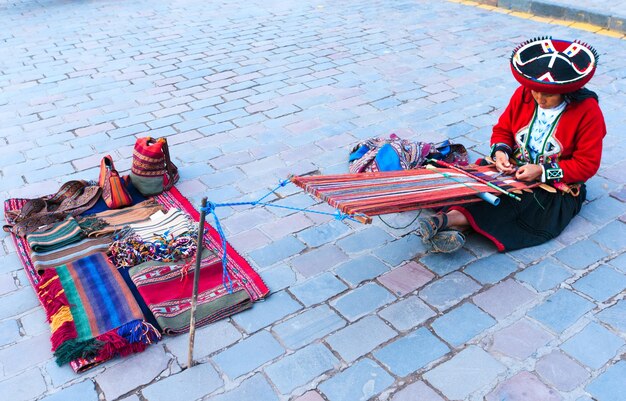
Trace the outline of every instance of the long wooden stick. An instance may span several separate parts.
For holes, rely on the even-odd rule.
[[[466,183],[456,179],[449,174],[441,171],[434,166],[430,165],[426,165],[425,168],[430,169],[428,170],[434,171],[440,174],[444,177],[458,183],[463,185],[475,191],[477,196],[482,199],[495,206],[498,206],[500,202],[500,199],[491,193],[487,192],[482,192],[479,190]]]
[[[449,168],[459,172],[488,186],[518,201],[521,201],[521,198],[510,192],[498,186],[475,175],[458,167],[443,161],[438,160],[434,159],[428,159],[431,161],[443,167]]]
[[[206,212],[205,209],[207,203],[207,199],[205,196],[201,202],[200,217],[199,222],[197,244],[196,256],[194,274],[193,290],[192,292],[190,326],[188,356],[187,367],[190,368],[193,366],[193,352],[195,336],[195,328],[196,324],[195,313],[197,305],[198,289],[200,270],[203,248],[204,229]]]

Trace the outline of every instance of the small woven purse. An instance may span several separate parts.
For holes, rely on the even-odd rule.
[[[116,209],[133,204],[132,198],[127,189],[124,182],[115,169],[113,162],[110,155],[106,155],[101,161],[99,180],[98,184],[102,189],[102,197],[107,206],[112,209]]]
[[[179,180],[178,168],[172,163],[166,138],[160,138],[156,139],[149,137],[137,138],[134,148],[131,169],[131,180],[135,188],[144,196],[155,195],[171,188]]]

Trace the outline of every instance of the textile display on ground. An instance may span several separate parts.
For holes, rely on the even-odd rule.
[[[188,330],[188,324],[183,321],[185,316],[189,317],[189,311],[174,315],[160,314],[156,320],[149,307],[168,301],[162,297],[150,298],[150,304],[146,305],[142,295],[154,295],[153,288],[165,288],[172,297],[180,295],[174,290],[177,286],[187,289],[189,282],[193,282],[193,259],[167,265],[171,271],[178,274],[178,278],[160,277],[149,283],[143,282],[140,291],[136,288],[127,269],[114,267],[111,274],[115,277],[110,287],[126,285],[136,302],[133,311],[141,310],[144,316],[130,315],[139,319],[132,319],[127,315],[115,321],[121,324],[116,328],[105,325],[108,330],[85,331],[77,330],[75,336],[61,337],[60,333],[69,332],[61,328],[68,318],[73,302],[67,295],[65,301],[56,293],[46,291],[42,284],[63,289],[75,287],[79,293],[80,283],[69,279],[83,261],[80,256],[82,241],[71,244],[78,247],[75,254],[69,248],[61,248],[71,256],[65,258],[63,268],[46,266],[41,276],[31,256],[33,252],[26,238],[11,234],[12,238],[30,284],[41,292],[39,299],[49,316],[51,325],[53,350],[66,358],[73,358],[69,364],[76,373],[87,370],[109,359],[117,354],[124,355],[143,350],[147,344],[127,341],[134,345],[121,347],[120,338],[134,338],[129,333],[136,333],[123,323],[130,323],[130,328],[142,325],[144,332],[151,326],[168,334],[182,333]],[[229,316],[251,306],[253,302],[263,298],[269,294],[269,289],[247,261],[226,242],[226,264],[230,277],[232,294],[222,286],[222,266],[221,259],[223,252],[222,240],[216,230],[209,224],[205,222],[204,247],[212,253],[203,260],[200,278],[201,286],[199,300],[198,326]],[[195,221],[199,221],[199,213],[175,186],[171,189],[148,199],[154,201],[165,210],[178,209]],[[7,219],[21,209],[28,199],[13,198],[4,201],[4,212]],[[91,208],[75,218],[79,219],[109,210],[101,199]],[[129,189],[135,204],[147,201],[130,184]],[[82,304],[94,309],[94,294],[90,292],[86,300],[79,298]],[[84,352],[74,359],[77,353],[65,352],[72,344],[78,344]],[[73,322],[94,322],[85,317],[88,313],[76,312],[78,316],[72,318]],[[179,306],[184,306],[183,297],[170,300]],[[94,258],[98,253],[89,252],[83,256]],[[121,332],[116,336],[110,334],[121,327]],[[129,292],[124,292],[124,299],[128,300]],[[160,327],[159,321],[166,322],[164,327]],[[99,305],[96,310],[107,311]],[[116,311],[119,304],[113,303]],[[63,342],[56,338],[67,338]],[[91,279],[103,278],[97,275]],[[115,209],[120,212],[125,209]],[[96,348],[88,346],[95,344]]]

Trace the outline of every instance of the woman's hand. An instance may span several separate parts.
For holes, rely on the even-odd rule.
[[[543,173],[543,169],[539,165],[535,164],[527,164],[520,167],[517,171],[515,175],[515,179],[522,181],[534,181],[539,179]]]
[[[501,151],[495,151],[495,163],[497,170],[507,175],[512,175],[515,171],[515,167],[509,162],[509,156],[505,152]]]

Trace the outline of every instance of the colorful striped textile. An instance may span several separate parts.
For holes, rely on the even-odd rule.
[[[85,234],[74,218],[70,216],[64,220],[55,224],[50,228],[44,231],[31,233],[26,236],[26,239],[31,249],[37,252],[47,252],[56,250],[80,240],[85,237]]]
[[[480,192],[487,192],[500,196],[500,192],[461,173],[448,168],[436,168],[435,170],[423,169],[347,174],[310,176],[296,176],[291,179],[294,183],[321,200],[364,223],[371,223],[371,216],[420,209],[425,209],[481,201],[476,195]],[[490,166],[481,166],[467,171],[504,189],[512,191],[531,188],[540,184],[520,182],[508,177],[496,177],[497,171]]]
[[[165,334],[171,335],[184,333],[189,331],[192,292],[195,272],[193,266],[195,261],[191,260],[187,263],[172,264],[155,262],[147,262],[129,269],[130,276],[135,285]],[[252,303],[250,297],[240,283],[236,281],[231,294],[226,290],[222,282],[221,259],[211,252],[204,250],[200,268],[196,316],[196,323],[197,327],[211,323],[251,307]]]
[[[111,242],[111,238],[98,238],[94,239],[86,238],[79,242],[67,245],[59,249],[47,252],[40,252],[32,251],[30,255],[33,265],[41,274],[44,270],[57,267],[66,264],[74,262],[82,258],[96,253],[107,252]]]
[[[114,209],[104,211],[84,217],[79,219],[79,223],[82,225],[86,222],[91,222],[93,221],[100,222],[99,227],[88,232],[88,237],[98,237],[112,234],[123,229],[131,224],[138,223],[146,220],[155,213],[163,210],[163,206],[152,199],[150,199],[122,209]]]
[[[189,217],[181,211],[176,209],[170,209],[165,213],[159,211],[151,215],[148,220],[135,223],[129,225],[130,229],[129,235],[136,235],[145,241],[156,241],[165,238],[175,238],[180,235],[197,231],[196,226]]]
[[[145,322],[139,306],[121,277],[104,253],[97,253],[59,267],[45,271],[37,288],[37,292],[44,306],[50,324],[52,349],[59,365],[67,363],[77,358],[99,357],[108,359],[117,354],[124,356],[144,349],[149,344],[159,340],[161,334]]]

